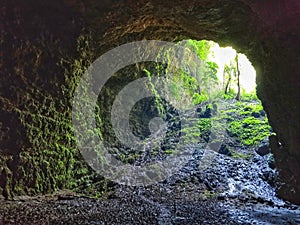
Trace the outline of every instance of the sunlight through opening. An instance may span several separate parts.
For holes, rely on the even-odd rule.
[[[217,74],[219,80],[223,83],[225,82],[224,80],[223,73],[225,64],[226,65],[230,65],[231,62],[235,59],[237,52],[231,47],[220,47],[217,43],[213,42],[211,42],[212,45],[210,54],[208,55],[209,60],[216,62],[219,66]],[[240,72],[240,81],[242,89],[243,90],[247,93],[254,93],[256,89],[256,72],[254,68],[249,60],[246,55],[239,53],[238,53]],[[237,91],[237,86],[233,85],[234,90]]]

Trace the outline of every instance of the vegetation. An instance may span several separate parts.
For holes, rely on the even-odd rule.
[[[192,126],[184,126],[181,130],[185,143],[214,142],[218,143],[224,141],[215,135],[220,135],[225,132],[229,137],[234,139],[242,145],[251,147],[256,145],[269,136],[272,131],[262,106],[256,95],[255,91],[247,92],[241,84],[241,77],[246,75],[241,73],[239,57],[242,55],[235,52],[235,55],[229,63],[223,66],[223,70],[220,77],[220,66],[214,59],[211,48],[215,46],[215,43],[207,41],[201,41],[190,40],[179,42],[178,44],[189,48],[197,54],[200,59],[204,62],[200,69],[196,70],[192,68],[186,71],[178,70],[172,72],[172,76],[166,76],[165,88],[169,90],[170,98],[178,104],[187,103],[192,99],[192,105],[196,108],[200,110],[199,117],[191,119],[188,124],[195,124]],[[242,158],[247,159],[249,156],[232,149],[230,150],[232,158]],[[157,98],[160,99],[159,92],[155,85],[151,85],[151,89]],[[156,74],[168,74],[164,71],[172,70],[168,67],[162,67],[162,70]],[[213,129],[214,140],[210,140]],[[172,150],[168,149],[167,154],[172,154]],[[151,77],[151,71],[147,71],[148,76]],[[217,101],[224,106],[218,107]],[[162,107],[162,105],[157,104],[157,107]],[[198,74],[193,72],[198,70]],[[182,110],[187,110],[181,107]]]
[[[35,43],[26,42],[16,50],[14,60],[19,62],[15,67],[13,73],[20,77],[26,89],[19,90],[20,95],[15,102],[10,102],[6,99],[2,100],[13,113],[22,126],[14,130],[24,130],[27,139],[20,137],[21,133],[8,133],[14,138],[19,149],[15,155],[1,154],[0,159],[1,176],[5,177],[6,183],[0,185],[1,190],[8,198],[15,194],[30,194],[45,193],[65,188],[80,190],[84,189],[85,193],[95,197],[99,197],[109,190],[110,184],[107,180],[94,176],[92,169],[85,164],[76,146],[72,125],[71,111],[73,93],[82,75],[96,57],[95,45],[88,35],[78,37],[76,55],[68,58],[60,52],[53,52],[53,49],[60,49],[56,42],[46,42],[45,40]],[[172,99],[172,105],[187,114],[191,108],[199,110],[198,117],[185,121],[187,125],[192,122],[193,126],[182,126],[180,131],[186,143],[195,143],[212,141],[210,137],[213,129],[215,134],[222,133],[225,127],[229,136],[233,137],[243,145],[252,146],[256,145],[270,134],[271,130],[262,107],[255,93],[246,92],[240,84],[242,74],[239,70],[239,54],[222,68],[213,58],[211,49],[216,44],[206,41],[189,40],[178,44],[191,49],[196,53],[203,63],[200,68],[190,62],[185,63],[191,67],[186,69],[171,68],[167,65],[159,65],[154,69],[143,68],[143,71],[149,79],[150,83],[149,89],[154,93],[156,106],[159,112],[164,118],[168,118],[170,111],[163,102]],[[152,79],[153,75],[167,74],[163,89],[165,89],[169,98],[164,100]],[[132,163],[141,156],[137,153],[125,154],[118,152],[120,159],[128,163]],[[39,86],[33,78],[45,73],[53,75],[53,79],[44,78],[45,87]],[[98,127],[102,125],[103,119],[100,113],[100,101],[95,110],[95,116]],[[165,155],[170,155],[175,153],[173,145],[167,145],[163,150]],[[43,66],[45,62],[58,62],[49,73]],[[246,158],[248,157],[231,149],[232,158]],[[92,135],[98,135],[101,139],[103,135],[100,129],[90,130]],[[232,102],[224,108],[219,107],[218,102]],[[153,146],[155,154],[159,155],[159,146]],[[10,169],[6,162],[18,165]],[[223,80],[220,79],[219,72],[223,68]],[[5,124],[0,123],[1,129],[5,129]],[[168,138],[177,133],[172,131]],[[213,138],[216,143],[222,139]],[[26,55],[33,55],[29,60]],[[28,71],[32,72],[31,76],[27,75]],[[56,72],[64,75],[57,76]],[[42,54],[43,51],[50,54]]]
[[[0,168],[3,172],[5,176],[5,183],[0,185],[0,190],[6,198],[10,198],[14,195],[31,195],[56,191],[62,189],[66,189],[81,188],[85,189],[86,193],[95,196],[101,195],[107,187],[107,181],[99,179],[94,184],[98,187],[91,191],[87,191],[93,187],[86,188],[92,181],[95,177],[93,171],[84,162],[76,146],[75,140],[72,128],[72,119],[71,115],[72,107],[73,93],[79,81],[85,70],[95,58],[92,41],[88,35],[83,35],[78,38],[76,56],[69,57],[63,54],[57,41],[47,42],[42,39],[32,43],[28,41],[23,45],[18,46],[17,52],[25,55],[21,55],[15,60],[19,62],[14,69],[17,76],[21,77],[26,89],[20,89],[17,93],[22,93],[15,103],[7,101],[7,103],[18,120],[17,124],[21,123],[17,130],[16,142],[12,144],[18,151],[15,155],[3,154],[0,155]],[[40,74],[48,73],[43,79],[43,85],[38,85],[38,81],[30,79],[32,78],[40,78]],[[53,64],[53,70],[49,71],[45,66],[48,62]],[[14,162],[16,166],[12,167],[7,166],[8,161]],[[100,117],[97,117],[97,122],[101,123]],[[95,131],[97,135],[101,135],[100,131]],[[31,75],[25,73],[32,73]]]
[[[229,124],[228,131],[231,135],[236,136],[241,143],[247,146],[253,146],[259,144],[259,142],[263,140],[270,135],[272,131],[267,119],[264,115],[264,111],[254,111],[262,107],[260,105],[256,105],[252,107],[246,106],[241,110],[241,108],[238,108],[234,111],[241,116],[239,120],[232,120]],[[257,117],[264,117],[262,118],[255,118]],[[254,116],[251,115],[256,115]]]

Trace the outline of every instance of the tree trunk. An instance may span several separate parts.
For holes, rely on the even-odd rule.
[[[239,101],[241,97],[241,93],[240,80],[240,74],[239,65],[238,58],[238,54],[236,54],[236,59],[235,57],[236,62],[237,74],[237,81],[238,91],[236,96],[236,100],[237,100]]]
[[[227,71],[227,72],[229,76],[224,90],[224,94],[228,94],[229,90],[229,88],[232,77],[231,71],[228,71],[228,68]],[[226,71],[224,67],[224,73],[223,71],[224,77],[224,83],[225,81],[225,75]]]

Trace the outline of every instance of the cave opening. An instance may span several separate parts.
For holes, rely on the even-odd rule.
[[[153,96],[138,100],[130,111],[128,119],[130,128],[126,130],[131,132],[141,140],[148,138],[164,125],[163,120],[168,123],[172,121],[174,129],[178,131],[180,135],[187,135],[185,142],[198,142],[202,139],[208,141],[213,120],[218,129],[225,127],[222,131],[236,138],[233,142],[239,143],[239,147],[256,149],[263,141],[266,146],[268,137],[273,132],[261,103],[256,94],[256,73],[251,63],[245,55],[238,53],[231,47],[222,48],[216,43],[212,41],[198,41],[189,39],[176,43],[195,52],[201,61],[201,65],[194,66],[194,71],[175,70],[171,70],[168,64],[162,65],[155,63],[138,63],[122,69],[108,81],[106,90],[102,91],[102,96],[98,100],[103,109],[99,106],[100,114],[104,122],[101,129],[107,144],[113,147],[121,146],[114,134],[112,125],[109,121],[116,115],[112,115],[112,106],[118,93],[136,78],[148,78],[149,84],[144,87],[149,89]],[[182,128],[177,108],[181,110],[194,110],[198,119],[197,126]],[[153,76],[164,77],[165,81],[161,84],[150,80]],[[223,143],[221,152],[224,151],[231,156],[233,151],[228,150]],[[160,146],[168,152],[172,152],[171,146]],[[192,62],[188,62],[184,67],[191,67]],[[218,114],[219,119],[211,118]],[[140,95],[139,89],[134,94]],[[270,153],[265,146],[266,154]],[[183,59],[189,61],[189,57]]]
[[[165,54],[155,56],[168,59],[163,62],[142,62],[129,65],[119,70],[109,79],[98,97],[99,115],[102,121],[99,125],[105,145],[111,155],[125,164],[129,164],[136,168],[154,163],[158,161],[170,161],[183,167],[167,170],[169,175],[162,178],[160,182],[169,182],[173,174],[185,168],[192,160],[195,165],[192,171],[201,174],[206,180],[214,176],[215,181],[207,182],[205,188],[210,194],[223,193],[229,196],[247,193],[263,196],[267,199],[276,199],[275,187],[277,183],[278,176],[269,145],[269,136],[274,134],[262,105],[256,94],[256,74],[255,70],[245,55],[238,53],[231,47],[221,48],[217,43],[210,41],[197,41],[192,39],[180,41],[175,44],[195,53],[201,64],[194,63],[191,56],[169,50]],[[158,176],[155,170],[145,174],[146,184],[150,180],[155,181]],[[182,68],[174,68],[169,65],[177,61],[184,62]],[[121,184],[130,184],[131,173],[126,173],[126,182],[122,179]],[[227,173],[235,167],[241,167],[238,174]],[[183,157],[193,156],[187,161],[181,162]],[[132,84],[140,79],[146,83]],[[258,171],[264,169],[263,177]],[[144,89],[148,90],[148,94],[143,93]],[[133,135],[136,139],[129,141]]]

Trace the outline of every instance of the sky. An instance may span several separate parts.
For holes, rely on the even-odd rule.
[[[238,56],[239,56],[240,78],[241,87],[248,93],[254,92],[256,87],[256,72],[254,68],[251,63],[245,55],[239,53]],[[227,64],[229,65],[231,60],[234,60],[236,53],[236,51],[231,47],[227,47],[223,48],[218,45],[219,44],[214,44],[214,45],[211,49],[211,53],[209,56],[209,60],[216,62],[219,65],[218,74],[217,74],[220,81],[223,82],[223,73],[224,65]]]

